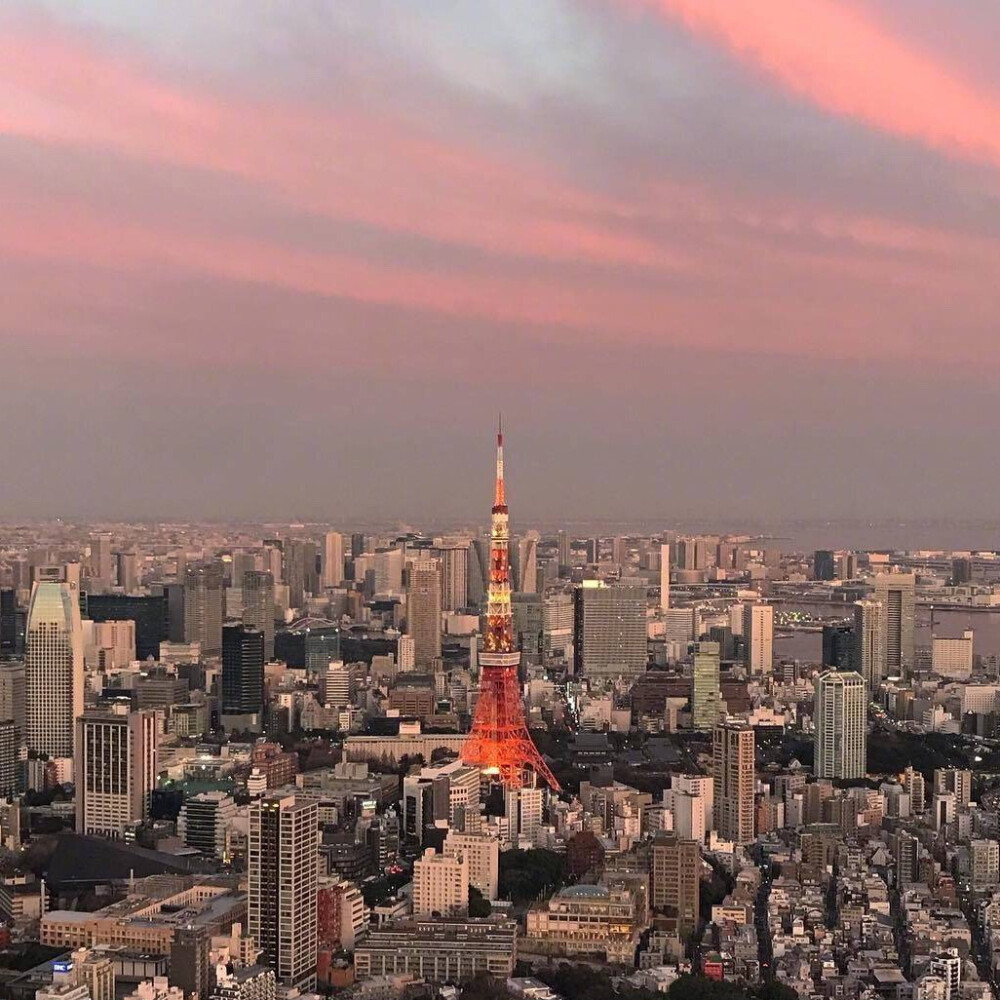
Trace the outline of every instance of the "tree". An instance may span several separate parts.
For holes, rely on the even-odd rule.
[[[486,972],[479,972],[466,983],[461,992],[460,996],[461,1000],[509,1000],[510,994],[504,983]]]
[[[489,917],[492,912],[492,907],[490,903],[475,886],[470,886],[469,891],[468,913],[470,917],[477,918],[482,918]]]
[[[500,892],[502,896],[516,902],[528,902],[553,891],[563,883],[564,856],[545,849],[527,850],[514,850],[503,852],[500,856]]]

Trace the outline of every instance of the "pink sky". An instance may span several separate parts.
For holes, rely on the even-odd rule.
[[[177,384],[214,372],[219,390],[204,404],[226,411],[234,369],[287,383],[303,370],[379,385],[382,402],[366,425],[367,400],[321,397],[316,411],[335,424],[353,412],[374,441],[393,441],[412,399],[461,395],[428,411],[436,434],[477,402],[472,390],[496,357],[504,358],[518,403],[555,421],[586,399],[615,412],[612,436],[636,437],[635,464],[645,464],[654,412],[674,428],[694,411],[749,406],[761,434],[783,419],[791,381],[833,371],[852,385],[848,435],[895,423],[900,399],[922,412],[913,434],[931,425],[941,378],[985,384],[996,376],[1000,139],[1000,14],[994,4],[973,1],[974,15],[931,0],[914,0],[906,18],[890,0],[493,0],[415,9],[395,0],[360,0],[238,19],[234,10],[185,0],[146,14],[124,0],[94,4],[4,4],[0,16],[0,340],[29,383],[65,389],[74,371],[45,369],[51,360],[93,368],[135,393],[138,366],[152,366]],[[276,431],[303,400],[293,392],[264,422],[279,451],[292,440]],[[661,509],[672,476],[643,479],[644,509]],[[699,394],[674,382],[691,366],[712,371]],[[817,406],[800,420],[815,435],[839,425]],[[601,448],[601,424],[586,417],[583,440]],[[364,506],[372,492],[361,488],[335,502]],[[23,421],[31,406],[20,398],[4,416]],[[387,383],[409,387],[395,403],[383,395]],[[699,489],[724,491],[721,469]],[[742,373],[759,363],[765,380],[748,383]],[[127,502],[138,510],[152,500],[140,489]],[[921,482],[914,449],[909,474],[915,492]],[[263,491],[259,504],[273,507],[281,494]],[[964,409],[952,432],[980,415]],[[27,493],[13,490],[5,502],[24,505]],[[179,468],[178,509],[189,479]]]

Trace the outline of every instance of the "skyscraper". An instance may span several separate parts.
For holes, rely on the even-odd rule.
[[[26,670],[23,662],[0,663],[0,720],[8,719],[13,722],[18,746],[25,738],[26,688]]]
[[[749,724],[739,721],[727,721],[717,725],[713,732],[713,765],[715,824],[720,838],[739,844],[751,843],[754,838],[755,734]]]
[[[260,630],[241,624],[230,624],[223,627],[222,652],[222,715],[251,715],[260,717],[263,711],[264,655],[264,637]]]
[[[650,856],[650,901],[653,907],[675,917],[678,923],[678,932],[683,940],[696,929],[699,919],[699,895],[701,860],[699,843],[693,839],[684,839],[673,833],[658,833],[653,841]]]
[[[886,633],[884,619],[884,605],[879,601],[864,600],[854,604],[853,651],[851,668],[861,675],[867,683],[869,692],[874,692],[883,679],[883,672],[885,665],[885,644]]]
[[[537,537],[530,536],[520,540],[518,544],[518,557],[519,571],[517,579],[517,589],[523,593],[538,593],[537,566],[537,547],[538,541]]]
[[[709,730],[715,725],[722,705],[720,691],[720,647],[718,642],[704,641],[695,644],[691,704],[693,729]]]
[[[828,624],[823,626],[822,633],[822,665],[838,669],[848,670],[853,668],[855,643],[853,626],[843,624]]]
[[[410,571],[407,592],[407,631],[414,639],[414,663],[417,670],[431,667],[435,659],[441,657],[441,574],[439,561],[424,559],[413,564]]]
[[[758,603],[743,605],[743,635],[746,665],[750,674],[767,674],[771,672],[773,664],[773,609],[770,605]]]
[[[874,598],[882,603],[884,610],[883,626],[884,640],[884,670],[882,676],[903,676],[914,666],[915,590],[915,574],[879,574],[875,581]]]
[[[484,539],[475,539],[469,542],[467,558],[467,606],[479,608],[485,599],[489,576],[489,545]]]
[[[645,671],[647,662],[646,586],[626,584],[606,586],[597,581],[585,581],[574,593],[574,672],[579,676],[595,679],[633,678]]]
[[[224,594],[221,568],[216,564],[187,567],[185,572],[184,585],[184,634],[186,642],[200,642],[203,655],[217,655],[221,650]]]
[[[814,576],[817,581],[831,581],[835,579],[836,573],[835,555],[833,551],[829,550],[816,550],[814,554]]]
[[[469,547],[464,545],[441,547],[433,549],[433,557],[439,561],[441,569],[441,611],[452,612],[466,607],[468,603],[468,575]]]
[[[666,611],[670,606],[670,571],[671,567],[670,556],[670,545],[666,543],[660,545],[660,609]]]
[[[251,571],[245,572],[242,579],[243,607],[242,621],[244,625],[261,631],[264,641],[264,658],[266,663],[274,658],[275,613],[274,590],[274,580],[271,572]]]
[[[275,970],[278,979],[283,985],[311,989],[315,983],[317,951],[317,917],[318,804],[313,801],[298,800],[293,796],[268,795],[251,805],[248,844],[248,931],[263,950],[262,961]]]
[[[77,721],[77,741],[75,766],[76,792],[76,829],[78,833],[113,838],[123,838],[129,827],[144,820],[148,816],[151,794],[157,779],[157,719],[154,711],[115,713],[94,711],[83,714]]]
[[[84,662],[82,624],[77,590],[70,583],[42,582],[34,585],[28,610],[25,664],[25,726],[24,741],[29,749],[57,758],[74,757],[75,721],[84,711]]]
[[[338,587],[343,583],[344,575],[344,558],[343,535],[338,532],[326,532],[324,537],[323,560],[323,572],[322,581],[324,589]]]
[[[286,543],[284,550],[284,571],[285,581],[289,587],[289,602],[291,607],[298,608],[303,607],[306,596],[315,594],[318,588],[318,578],[316,569],[317,555],[317,544],[312,540],[292,539]]]
[[[127,594],[133,594],[139,587],[139,567],[138,554],[134,551],[118,552],[115,557],[117,566],[116,574],[118,586]]]
[[[82,615],[96,622],[131,620],[135,623],[135,654],[137,659],[145,660],[151,657],[158,661],[160,654],[160,643],[168,639],[168,597],[161,594],[151,596],[112,594],[86,594]]]
[[[188,924],[175,928],[171,945],[169,968],[169,984],[183,990],[185,998],[197,994],[199,1000],[209,1000],[215,981],[215,969],[210,962],[211,940],[211,927],[203,925]]]
[[[819,778],[844,779],[865,777],[866,772],[867,698],[865,681],[857,672],[831,670],[821,675],[817,681],[815,692],[815,776]]]
[[[560,530],[557,535],[558,553],[558,560],[560,569],[571,567],[572,563],[571,548],[571,541],[569,533],[564,530]]]
[[[91,535],[90,557],[88,569],[92,582],[92,589],[96,592],[110,588],[115,577],[112,544],[113,536],[105,531]]]

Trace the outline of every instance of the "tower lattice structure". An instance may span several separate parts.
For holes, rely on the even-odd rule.
[[[479,658],[480,670],[479,696],[471,730],[462,753],[464,761],[497,778],[508,788],[524,787],[532,782],[532,773],[546,782],[552,790],[559,791],[559,785],[531,738],[527,728],[518,673],[521,652],[514,648],[509,553],[509,526],[504,479],[502,426],[497,437],[496,481],[492,520],[486,635]]]

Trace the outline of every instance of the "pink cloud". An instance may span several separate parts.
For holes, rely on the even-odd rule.
[[[682,23],[693,32],[719,42],[741,60],[760,69],[794,93],[835,114],[853,118],[890,133],[910,138],[953,156],[1000,164],[1000,104],[994,95],[981,93],[963,80],[957,67],[937,63],[932,55],[894,37],[860,8],[840,0],[761,0],[755,4],[728,0],[637,0]]]

